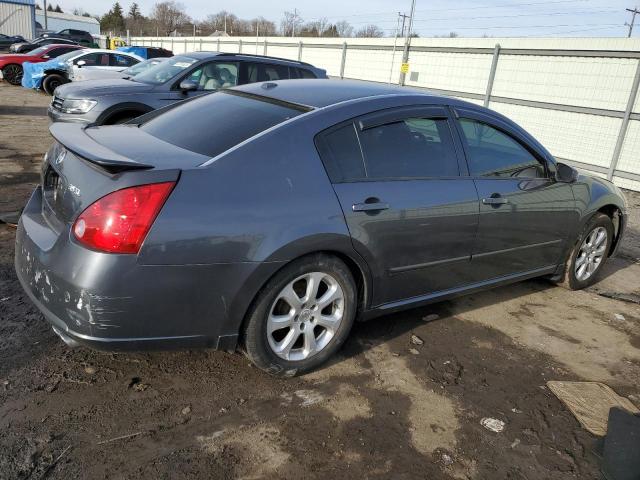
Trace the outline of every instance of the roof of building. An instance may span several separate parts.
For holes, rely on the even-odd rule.
[[[51,11],[47,11],[47,18],[53,18],[63,20],[79,22],[90,23],[95,24],[99,24],[99,21],[93,17],[91,17],[55,12]],[[36,16],[44,16],[44,10],[36,10]]]

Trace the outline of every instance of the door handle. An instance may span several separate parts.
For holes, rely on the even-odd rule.
[[[355,212],[369,212],[380,211],[385,210],[390,208],[388,203],[382,202],[366,202],[364,203],[357,203],[352,205],[352,210]]]
[[[486,205],[499,205],[508,204],[509,200],[507,198],[499,197],[489,197],[491,198],[486,198],[482,199],[482,203]]]

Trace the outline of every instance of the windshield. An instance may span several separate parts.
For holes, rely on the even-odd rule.
[[[123,74],[129,76],[134,76],[140,73],[153,67],[162,62],[163,59],[153,58],[154,59],[149,59],[141,62],[130,67],[122,71]]]
[[[198,61],[195,59],[183,56],[179,56],[171,58],[164,62],[158,64],[135,76],[135,81],[149,84],[158,85],[165,83]]]

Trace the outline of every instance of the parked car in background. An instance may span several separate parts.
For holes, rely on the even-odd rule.
[[[83,49],[44,63],[36,64],[25,64],[22,85],[27,88],[41,89],[51,96],[57,87],[70,81],[70,76],[81,70],[101,70],[115,72],[119,72],[144,60],[135,54],[99,49]]]
[[[173,52],[169,50],[162,48],[158,47],[138,46],[122,46],[116,48],[117,51],[121,51],[135,54],[143,58],[148,59],[162,57],[173,57]]]
[[[67,53],[82,49],[80,45],[50,44],[31,51],[27,54],[0,54],[0,67],[1,77],[13,85],[20,85],[23,77],[23,65],[27,62],[33,64],[50,61],[59,57]]]
[[[264,56],[210,52],[193,52],[171,58],[127,80],[97,80],[90,82],[76,82],[58,87],[48,111],[49,117],[54,121],[76,122],[106,124],[122,123],[143,114],[179,101],[245,83],[294,78],[326,78],[326,71],[306,63]],[[82,105],[82,108],[67,109],[66,105]]]
[[[64,38],[78,43],[87,47],[94,46],[95,42],[94,38],[89,32],[81,30],[73,29],[64,29],[57,32],[51,33],[43,33],[42,38],[54,37],[57,38]]]
[[[15,43],[25,42],[25,40],[22,36],[18,35],[10,36],[0,33],[0,50],[9,50],[10,46]]]
[[[425,92],[366,82],[319,80],[271,81],[227,89],[140,117],[127,125],[99,127],[56,123],[49,128],[56,141],[45,156],[41,181],[22,214],[16,235],[16,270],[22,286],[64,342],[107,350],[207,346],[230,351],[240,345],[254,364],[271,374],[288,377],[309,371],[327,361],[346,340],[355,318],[366,319],[533,277],[548,276],[574,290],[590,286],[621,242],[627,221],[627,204],[619,188],[605,179],[581,174],[556,160],[537,140],[505,116],[471,103]]]
[[[168,59],[165,57],[159,57],[142,61],[122,71],[102,69],[85,68],[79,69],[75,69],[69,73],[69,80],[75,82],[79,81],[113,79],[128,79]]]
[[[30,41],[12,44],[9,50],[12,53],[27,53],[40,47],[52,44],[56,44],[60,45],[64,44],[69,45],[78,45],[78,43],[68,39],[52,37],[48,37],[44,38],[40,38]]]

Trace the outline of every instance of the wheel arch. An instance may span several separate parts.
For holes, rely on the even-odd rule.
[[[356,318],[369,304],[371,296],[371,278],[369,269],[365,262],[354,250],[350,252],[343,249],[332,247],[327,247],[306,252],[282,262],[278,262],[276,268],[271,268],[267,275],[261,275],[257,272],[253,275],[261,277],[258,282],[251,278],[247,280],[246,284],[251,285],[249,299],[236,299],[230,310],[232,317],[238,319],[236,325],[239,343],[242,330],[255,303],[269,281],[284,268],[293,262],[305,257],[319,254],[336,257],[345,263],[354,278],[357,297],[357,305]]]
[[[614,236],[608,256],[612,256],[616,251],[619,246],[619,241],[624,230],[625,222],[623,215],[623,209],[619,206],[613,203],[609,203],[600,207],[594,214],[600,213],[608,216],[612,221],[614,228]]]
[[[133,113],[137,116],[148,113],[154,110],[153,108],[146,104],[138,102],[127,102],[123,103],[119,103],[106,109],[101,113],[96,122],[98,125],[102,125],[109,120],[125,113]]]

